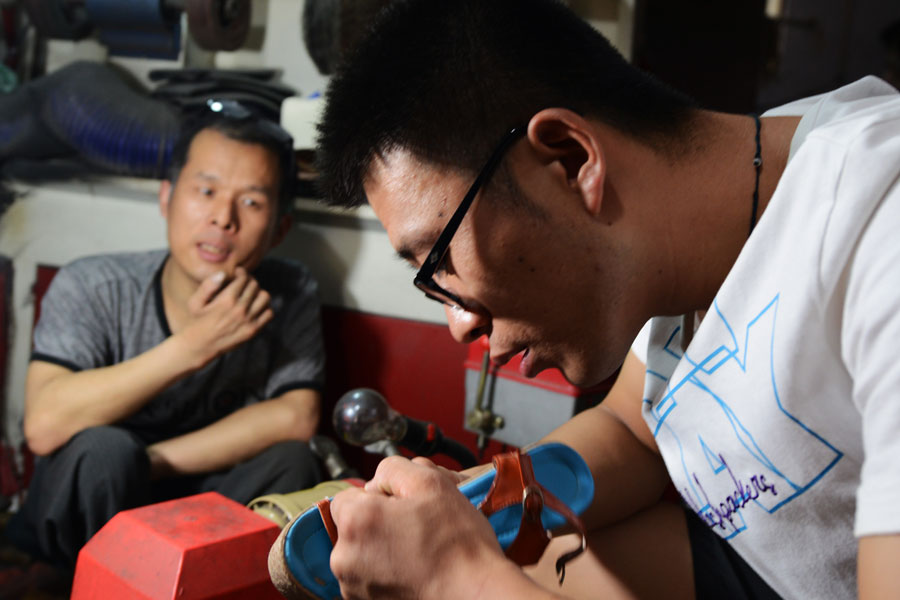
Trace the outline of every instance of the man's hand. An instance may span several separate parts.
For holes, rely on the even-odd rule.
[[[201,366],[252,338],[261,328],[273,318],[273,312],[269,305],[270,296],[244,268],[238,266],[231,280],[223,285],[226,273],[218,272],[205,279],[188,301],[190,321],[178,334],[185,343],[189,353]]]
[[[338,532],[338,540],[331,556],[331,569],[341,585],[342,594],[349,598],[497,598],[496,589],[509,591],[523,585],[530,585],[517,567],[503,556],[495,535],[488,522],[455,486],[459,479],[425,459],[417,458],[410,461],[400,457],[390,457],[381,462],[374,477],[363,489],[353,488],[341,492],[332,501],[331,510]]]

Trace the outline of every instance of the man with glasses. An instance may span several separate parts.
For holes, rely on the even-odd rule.
[[[167,223],[167,250],[99,256],[78,259],[58,272],[43,300],[27,382],[24,429],[29,446],[39,457],[27,499],[7,533],[31,553],[62,565],[73,566],[80,547],[119,510],[206,491],[217,491],[241,504],[266,493],[283,493],[311,487],[321,480],[318,465],[306,442],[318,427],[324,361],[317,284],[303,264],[264,256],[288,233],[293,196],[294,166],[291,136],[275,124],[260,119],[233,101],[210,101],[209,108],[174,145],[169,176],[159,190],[160,210]]]
[[[348,207],[369,202],[398,254],[418,271],[413,282],[430,298],[444,304],[451,333],[464,344],[487,335],[495,364],[519,354],[526,377],[555,366],[576,385],[591,386],[621,370],[606,400],[547,436],[576,448],[590,466],[595,480],[595,501],[582,517],[589,528],[588,551],[567,565],[563,588],[557,587],[554,561],[574,543],[561,531],[538,564],[523,571],[504,558],[488,524],[453,487],[459,479],[423,460],[386,459],[366,489],[341,492],[330,505],[338,536],[330,563],[346,597],[535,598],[560,594],[581,598],[859,598],[900,596],[900,529],[900,401],[900,286],[900,95],[875,77],[768,111],[762,117],[709,112],[626,63],[603,37],[557,2],[544,0],[410,0],[392,4],[330,83],[318,148],[323,190],[332,203]],[[672,485],[682,499],[675,501],[663,492]]]

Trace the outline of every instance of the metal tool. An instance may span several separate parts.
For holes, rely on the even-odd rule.
[[[315,435],[310,440],[309,445],[314,454],[319,457],[322,461],[331,480],[350,478],[359,478],[359,472],[348,464],[341,454],[337,444],[332,438],[321,435]]]
[[[421,421],[402,415],[389,406],[385,398],[378,391],[368,388],[358,388],[343,395],[336,404],[333,414],[333,424],[335,432],[345,441],[354,445],[367,447],[387,441],[398,444],[421,456],[430,456],[438,453],[447,455],[455,460],[464,468],[475,466],[477,461],[473,453],[460,443],[444,436],[440,429],[432,423]]]
[[[502,416],[493,413],[493,385],[495,376],[491,372],[489,340],[484,335],[480,340],[483,349],[482,362],[476,394],[475,404],[472,410],[466,414],[466,427],[478,431],[477,445],[480,459],[482,457],[490,437],[493,432],[504,427],[505,422]],[[487,383],[490,376],[491,384],[489,392]]]

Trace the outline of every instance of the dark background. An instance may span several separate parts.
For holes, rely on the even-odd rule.
[[[896,87],[900,84],[900,0],[780,0],[781,9],[772,17],[767,15],[765,0],[635,0],[632,62],[691,95],[705,107],[732,112],[760,112],[791,100],[824,92],[868,75],[882,76]]]

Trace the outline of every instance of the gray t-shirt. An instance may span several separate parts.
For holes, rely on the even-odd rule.
[[[256,336],[187,377],[175,383],[119,424],[151,443],[199,429],[251,403],[276,397],[290,390],[306,388],[321,389],[324,376],[324,358],[317,284],[303,265],[282,259],[266,258],[253,273],[261,287],[270,293],[274,317]],[[169,252],[161,251],[92,256],[69,263],[57,273],[43,299],[40,319],[35,331],[32,359],[50,362],[77,371],[113,365],[136,356],[163,342],[171,333],[163,308],[160,275]]]

